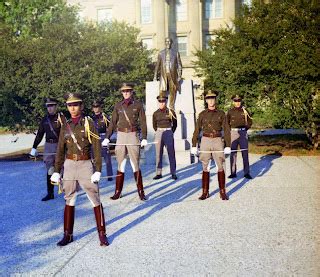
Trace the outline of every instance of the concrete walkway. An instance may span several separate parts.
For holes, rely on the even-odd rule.
[[[320,276],[320,157],[287,157],[250,155],[253,180],[242,179],[241,161],[239,159],[240,171],[236,180],[228,180],[227,187],[230,200],[226,202],[219,199],[215,167],[211,172],[211,197],[205,201],[196,200],[200,194],[201,166],[197,164],[178,168],[178,181],[174,182],[167,173],[162,180],[153,181],[154,167],[142,166],[146,193],[150,199],[146,202],[139,201],[130,167],[127,168],[123,198],[117,201],[110,200],[114,187],[114,182],[101,182],[101,194],[107,221],[107,231],[111,246],[104,248],[99,246],[92,207],[85,195],[78,196],[74,233],[76,241],[63,248],[56,247],[56,242],[62,237],[64,200],[61,194],[54,201],[40,202],[45,193],[45,171],[42,162],[0,162],[0,186],[1,190],[0,207],[1,228],[0,233],[0,276],[12,275],[35,276],[41,275],[72,276]]]

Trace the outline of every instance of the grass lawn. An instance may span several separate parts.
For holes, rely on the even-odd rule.
[[[267,135],[263,136],[259,135],[255,135],[249,136],[249,152],[257,154],[274,154],[291,156],[295,156],[306,155],[311,156],[320,155],[320,149],[314,150],[312,146],[309,142],[306,135],[290,134],[284,135]]]

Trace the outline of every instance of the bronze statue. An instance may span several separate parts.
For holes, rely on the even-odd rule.
[[[157,79],[158,72],[160,72],[160,96],[166,95],[167,91],[169,91],[169,108],[174,110],[174,105],[177,91],[181,91],[180,84],[182,73],[182,65],[179,52],[172,48],[172,42],[173,42],[171,38],[166,38],[165,41],[166,48],[160,51],[158,55],[158,58],[154,74],[154,81],[158,80]]]

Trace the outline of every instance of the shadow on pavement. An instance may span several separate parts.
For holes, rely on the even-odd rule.
[[[182,201],[195,193],[199,190],[199,180],[193,180],[189,182],[180,183],[176,186],[177,181],[171,179],[171,175],[167,175],[162,178],[160,183],[167,181],[169,179],[165,177],[168,176],[170,181],[164,185],[157,188],[148,194],[147,196],[149,200],[144,202],[130,211],[124,213],[108,221],[109,225],[128,216],[146,209],[150,209],[145,214],[134,220],[111,235],[109,237],[110,243],[117,237],[139,224],[151,216],[175,203],[181,202]],[[194,176],[195,172],[199,171],[199,164],[193,164],[182,169],[177,171],[177,175],[180,180],[188,179],[190,177]],[[152,198],[150,196],[160,192],[163,191],[163,193]],[[159,181],[151,186],[149,188],[153,186],[159,185]],[[170,187],[172,188],[169,190],[165,190]]]

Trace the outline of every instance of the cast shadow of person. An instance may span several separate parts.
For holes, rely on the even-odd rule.
[[[181,183],[175,186],[176,180],[171,180],[164,185],[157,188],[147,194],[148,198],[148,201],[144,202],[130,211],[121,214],[108,221],[108,225],[126,217],[144,210],[147,210],[147,212],[136,219],[132,221],[108,237],[109,241],[112,242],[115,238],[119,236],[125,232],[133,228],[148,218],[173,204],[183,201],[190,196],[196,193],[200,188],[199,184],[199,180],[194,180]],[[177,172],[179,179],[186,180],[190,177],[194,176],[195,170],[198,166],[197,164],[194,164],[184,168]],[[155,195],[154,198],[150,196]],[[169,186],[171,188],[168,190]]]
[[[252,180],[245,178],[243,178],[243,180],[229,191],[227,191],[227,195],[230,197],[231,195],[235,193],[250,182],[251,184],[253,183],[255,178],[260,177],[264,175],[272,169],[273,163],[274,160],[279,158],[283,155],[280,152],[276,151],[276,152],[262,156],[259,160],[250,165],[250,173],[253,178]],[[226,186],[227,188],[239,180],[240,177],[236,177],[238,178],[232,179],[229,183],[227,178],[226,180]],[[215,194],[219,192],[219,189],[217,189],[211,193],[210,196]],[[243,170],[239,171],[241,172],[237,172],[238,176],[243,174]],[[226,176],[228,175],[227,173]]]

